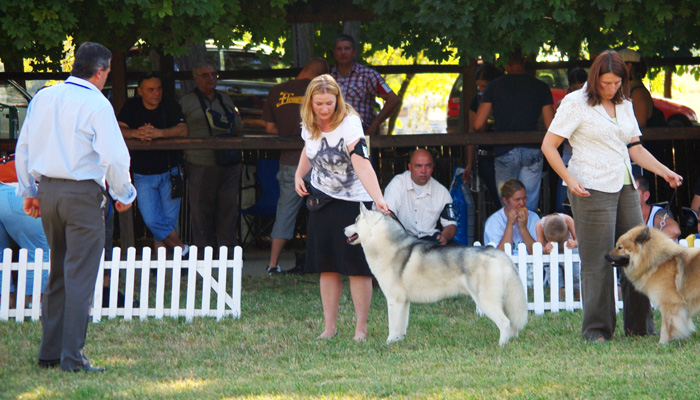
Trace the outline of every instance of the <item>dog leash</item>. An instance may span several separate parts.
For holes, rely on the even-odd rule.
[[[400,224],[400,225],[406,232],[406,229],[404,225],[401,222],[398,217],[394,212],[393,210],[389,210],[390,216],[391,217]]]
[[[666,220],[670,212],[670,208],[676,195],[678,188],[676,187],[669,202],[667,204],[665,208],[663,209],[664,213],[662,221],[661,221],[659,230],[663,230],[666,224]]]

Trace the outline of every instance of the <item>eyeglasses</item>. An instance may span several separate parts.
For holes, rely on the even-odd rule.
[[[199,77],[204,78],[209,78],[218,79],[218,73],[214,72],[209,72],[211,73],[203,73],[199,74]]]

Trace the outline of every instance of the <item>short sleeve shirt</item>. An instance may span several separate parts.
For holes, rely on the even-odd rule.
[[[550,88],[543,82],[530,75],[524,74],[507,74],[489,83],[482,97],[482,103],[491,103],[493,116],[495,121],[495,131],[537,131],[543,106],[554,104]],[[495,146],[495,151],[498,156],[506,153],[516,146],[510,145],[506,146]],[[523,145],[522,147],[535,147],[539,149],[539,145]]]
[[[443,227],[451,225],[456,225],[456,221],[440,218],[445,206],[452,203],[452,199],[447,189],[434,178],[430,178],[427,184],[420,188],[420,193],[416,189],[416,184],[411,180],[410,171],[406,171],[394,177],[386,187],[384,194],[390,209],[396,213],[398,218],[409,233],[417,237],[430,236],[439,232],[437,225],[438,220]]]
[[[626,175],[632,176],[631,164],[627,147],[633,137],[641,135],[631,102],[626,100],[616,106],[616,121],[609,116],[602,105],[590,106],[587,101],[586,84],[582,89],[568,94],[562,101],[550,126],[549,131],[568,140],[572,148],[572,156],[568,165],[568,170],[585,188],[610,193],[621,191]]]
[[[374,70],[358,63],[354,63],[350,73],[346,76],[339,73],[336,66],[331,67],[330,72],[331,76],[336,80],[340,87],[345,101],[351,105],[361,116],[363,129],[367,129],[374,119],[375,115],[373,110],[376,96],[391,93],[392,91],[380,74]]]
[[[352,166],[348,145],[364,137],[360,119],[355,115],[348,115],[337,128],[330,132],[323,132],[318,139],[311,139],[311,134],[306,128],[302,126],[302,137],[305,141],[306,155],[312,165],[311,178],[312,186],[330,196],[341,200],[352,201],[373,201],[360,181]]]
[[[295,79],[272,87],[268,95],[265,106],[263,109],[262,119],[266,122],[271,122],[276,124],[280,137],[300,137],[301,129],[301,125],[300,109],[306,89],[311,80],[307,79]],[[301,151],[299,150],[283,150],[280,155],[280,164],[297,166]]]
[[[489,243],[498,244],[503,237],[507,223],[507,217],[505,213],[505,208],[501,208],[487,219],[484,230],[484,245],[488,245]],[[528,216],[527,229],[533,239],[536,238],[536,226],[540,219],[538,215],[532,211],[528,210],[529,215]],[[517,254],[517,248],[520,243],[524,243],[518,224],[516,223],[513,227],[513,254]]]
[[[136,129],[148,123],[159,129],[163,129],[170,128],[185,121],[180,105],[176,101],[164,99],[155,110],[148,110],[143,104],[142,98],[137,96],[128,100],[124,105],[117,116],[117,120],[126,124],[132,129]],[[131,169],[132,173],[148,175],[156,174],[160,174],[168,171],[170,166],[176,165],[178,156],[175,152],[159,150],[159,151],[131,151]]]

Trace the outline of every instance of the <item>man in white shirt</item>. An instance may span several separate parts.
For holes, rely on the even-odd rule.
[[[433,157],[427,150],[417,149],[411,155],[407,171],[394,177],[385,190],[384,196],[391,209],[404,226],[407,232],[419,238],[434,241],[444,246],[453,239],[457,231],[456,220],[452,206],[452,200],[448,190],[431,176],[434,168]],[[443,229],[439,231],[437,227],[438,219]]]
[[[664,208],[656,205],[649,205],[648,201],[651,195],[649,181],[643,175],[635,175],[634,178],[637,185],[637,191],[639,195],[643,219],[648,227],[659,229],[676,242],[681,234],[680,227],[668,210],[664,210]]]
[[[110,72],[111,52],[101,44],[86,42],[81,45],[76,53],[71,75],[64,83],[40,90],[29,105],[26,118],[18,139],[15,156],[18,179],[17,195],[24,197],[24,212],[35,218],[40,216],[50,249],[51,270],[42,301],[42,336],[38,365],[44,368],[60,366],[63,371],[103,372],[104,368],[92,367],[83,353],[91,304],[105,238],[104,209],[107,203],[105,179],[109,184],[109,192],[116,201],[115,208],[121,212],[129,209],[136,196],[136,191],[130,181],[129,170],[130,158],[112,107],[101,91]]]

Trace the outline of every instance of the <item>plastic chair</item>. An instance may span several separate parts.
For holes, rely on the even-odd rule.
[[[255,183],[251,186],[243,187],[242,190],[254,188],[259,195],[256,203],[249,207],[240,211],[240,215],[247,225],[248,229],[241,241],[241,245],[244,249],[255,243],[259,248],[264,242],[265,236],[269,236],[274,223],[278,199],[280,195],[279,188],[279,184],[276,176],[279,170],[279,160],[258,159],[256,164],[257,168],[254,174],[255,178]]]

